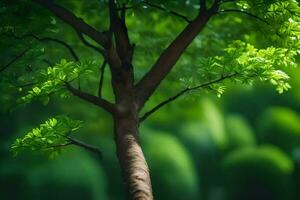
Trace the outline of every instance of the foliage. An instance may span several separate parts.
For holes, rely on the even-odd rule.
[[[277,148],[255,146],[255,138],[261,143],[271,143],[284,150],[295,150],[298,146],[298,119],[290,112],[282,110],[265,114],[259,120],[258,139],[242,118],[220,113],[210,101],[198,103],[183,100],[180,104],[171,105],[150,120],[152,127],[160,126],[173,134],[145,134],[142,130],[141,135],[151,170],[154,189],[162,199],[197,199],[198,177],[200,180],[201,196],[206,192],[209,199],[223,199],[223,188],[234,183],[236,187],[227,191],[237,194],[255,194],[250,188],[267,188],[274,183],[274,193],[279,198],[286,195],[285,189],[293,169],[291,160]],[[1,139],[10,137],[11,133],[20,132],[20,127],[34,122],[31,116],[40,117],[42,110],[50,116],[54,112],[68,113],[87,117],[86,133],[96,133],[105,132],[109,144],[110,152],[105,148],[105,156],[114,161],[107,164],[106,174],[114,177],[108,178],[110,194],[109,199],[120,197],[123,192],[115,192],[115,186],[122,187],[121,174],[117,169],[112,139],[110,118],[85,104],[82,108],[76,100],[59,99],[44,109],[34,102],[39,99],[46,106],[51,95],[55,94],[64,98],[70,95],[66,88],[66,82],[79,81],[78,88],[94,92],[99,82],[98,70],[99,62],[103,60],[99,54],[80,41],[75,31],[62,21],[31,0],[22,0],[17,2],[0,1],[0,69],[26,49],[26,54],[0,73],[0,97],[1,111],[9,107],[13,103],[33,103],[24,111],[24,107],[9,117],[5,112],[0,124],[4,133]],[[299,4],[294,0],[242,0],[230,1],[223,0],[219,11],[209,21],[204,29],[185,52],[170,75],[163,81],[159,92],[152,97],[147,105],[155,106],[157,102],[177,92],[181,87],[190,88],[205,84],[204,88],[208,92],[215,92],[219,98],[226,90],[232,90],[231,84],[224,84],[227,81],[236,85],[247,85],[251,87],[256,80],[272,84],[280,94],[290,89],[288,67],[296,67],[299,63],[300,43]],[[147,1],[163,8],[158,9],[139,0],[121,0],[117,2],[120,9],[127,2],[126,23],[131,43],[136,44],[133,59],[134,73],[136,83],[146,73],[164,50],[186,25],[198,15],[199,0],[185,0]],[[12,151],[17,154],[23,151],[33,151],[49,153],[53,156],[70,143],[68,135],[81,127],[81,122],[61,115],[50,119],[15,142],[11,147]],[[54,1],[100,31],[108,30],[109,24],[107,1]],[[257,115],[269,105],[282,103],[277,95],[270,96],[265,87],[259,94],[254,86],[250,91],[255,98],[239,98],[229,93],[234,108],[241,106],[247,115]],[[34,34],[40,38],[49,37],[62,40],[69,44],[78,54],[79,61],[73,61],[68,49],[55,43],[35,40],[34,38],[22,38],[27,34]],[[112,99],[111,76],[108,71],[104,74],[103,97]],[[60,169],[53,169],[55,176],[61,177],[70,170],[67,159]],[[62,189],[63,184],[56,184],[51,180],[51,190]],[[80,159],[72,165],[91,165],[84,159]],[[297,104],[298,100],[293,102],[285,94],[280,97],[291,104]],[[91,45],[99,46],[86,35],[82,35]],[[184,124],[184,120],[195,120],[191,126]],[[188,21],[174,15],[174,11],[186,17]],[[3,180],[4,185],[9,181],[14,182],[13,176]],[[74,168],[72,176],[82,178]],[[184,141],[185,146],[180,144],[174,134]],[[255,184],[247,186],[249,176]],[[225,106],[224,112],[230,112],[234,109]],[[97,136],[84,134],[87,140]],[[234,150],[238,146],[238,151],[228,152],[228,146]],[[220,174],[220,166],[225,168],[225,174]],[[218,162],[225,157],[224,166]],[[208,0],[208,6],[212,5],[213,0]],[[18,37],[13,37],[6,35],[12,33]],[[36,168],[24,167],[26,171]],[[0,171],[0,180],[5,172]],[[78,180],[69,180],[76,185]],[[96,166],[88,170],[97,171]],[[33,173],[34,177],[39,177],[39,173]],[[194,94],[198,94],[199,90],[193,90]],[[245,145],[253,148],[243,149]],[[290,92],[298,95],[296,90]],[[240,185],[241,179],[246,181]],[[5,148],[0,148],[2,154]],[[227,178],[229,182],[222,183]],[[146,121],[145,126],[150,126]]]
[[[258,148],[246,148],[235,151],[225,157],[223,163],[223,169],[225,176],[228,194],[227,198],[232,200],[245,199],[254,199],[261,200],[268,199],[281,200],[290,199],[290,186],[291,182],[290,177],[293,170],[293,164],[289,157],[277,148],[272,146],[262,146]]]
[[[253,45],[240,41],[235,41],[226,48],[224,56],[218,56],[199,59],[199,66],[197,72],[187,80],[186,79],[182,79],[185,85],[189,87],[194,87],[199,84],[199,80],[206,82],[210,82],[216,80],[229,78],[233,83],[252,84],[255,79],[263,81],[268,81],[273,85],[275,85],[278,92],[282,93],[290,88],[288,81],[289,77],[285,72],[281,70],[285,67],[297,67],[295,60],[296,51],[282,48],[269,47],[265,49],[256,49]],[[219,97],[224,93],[224,84],[218,82],[208,87],[216,92]]]
[[[73,61],[69,61],[69,62],[62,58],[61,62],[52,67],[48,67],[47,69],[39,71],[33,79],[36,83],[32,89],[26,92],[28,93],[20,99],[20,103],[28,103],[36,99],[41,99],[46,105],[49,100],[49,96],[54,93],[59,95],[63,98],[68,97],[68,91],[65,90],[65,83],[70,82],[86,74],[87,73],[92,72],[93,66],[95,66],[95,62],[81,63],[74,63]]]
[[[268,1],[256,0],[252,1],[248,0],[241,0],[237,1],[237,5],[243,9],[249,11],[262,19],[267,22],[267,26],[264,28],[272,28],[269,30],[272,34],[270,38],[273,42],[278,42],[283,46],[288,46],[296,48],[299,48],[299,30],[300,32],[299,25],[300,9],[296,0],[274,0]]]
[[[16,141],[12,144],[11,148],[15,155],[16,155],[23,151],[39,151],[47,153],[52,157],[56,155],[61,151],[59,147],[63,147],[68,145],[68,136],[72,133],[79,129],[82,125],[81,121],[71,119],[66,116],[57,116],[45,121],[44,123],[40,124],[39,128],[35,128],[30,132],[26,134],[23,138],[16,139]]]

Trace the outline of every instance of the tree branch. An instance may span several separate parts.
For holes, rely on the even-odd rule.
[[[11,65],[17,61],[19,59],[25,55],[29,50],[29,48],[26,49],[19,54],[13,59],[8,63],[1,68],[0,69],[0,73],[4,71],[6,69]]]
[[[175,16],[180,18],[189,23],[192,21],[188,19],[189,18],[177,12],[170,10],[167,9],[163,7],[159,6],[155,4],[153,4],[147,1],[140,1],[143,3],[149,6],[160,10],[168,13]]]
[[[54,42],[59,44],[63,46],[68,49],[68,50],[72,56],[75,61],[79,61],[79,58],[75,52],[75,50],[67,43],[62,40],[54,38],[48,37],[39,37],[31,33],[28,33],[21,36],[18,36],[12,33],[6,33],[5,35],[9,37],[12,37],[16,39],[21,40],[27,37],[27,38],[30,37],[38,41],[45,42]]]
[[[104,57],[105,55],[105,50],[94,45],[93,45],[86,40],[81,32],[77,31],[77,33],[82,42],[87,46],[102,54]]]
[[[135,88],[137,93],[137,97],[138,103],[140,110],[144,104],[157,88],[161,82],[167,75],[171,70],[186,49],[205,26],[209,19],[213,14],[209,10],[206,12],[200,12],[196,19],[189,23],[183,31],[179,35],[159,57],[156,62],[150,70],[137,84]]]
[[[48,147],[45,149],[56,148],[60,148],[72,145],[72,142],[66,142],[68,143],[54,145]]]
[[[130,43],[130,41],[127,28],[125,22],[125,18],[123,19],[120,17],[114,0],[109,0],[110,21],[110,30],[114,35],[116,48],[118,56],[122,63],[121,63],[123,68],[124,67],[130,69],[131,67],[132,47]]]
[[[265,20],[255,15],[244,10],[234,9],[227,9],[225,10],[221,10],[216,12],[215,14],[218,14],[232,12],[241,13],[247,15],[256,19],[267,24],[268,25],[270,24]]]
[[[107,62],[108,61],[104,60],[101,66],[100,71],[100,77],[99,84],[98,93],[98,97],[101,98],[102,96],[102,92],[104,77],[105,68],[107,64]]]
[[[41,60],[49,66],[54,66],[53,63],[52,63],[48,60],[46,59]]]
[[[75,51],[70,45],[65,42],[61,40],[49,37],[46,37],[40,38],[32,34],[31,33],[32,37],[33,37],[37,40],[42,41],[50,41],[55,42],[64,46],[67,48],[74,59],[74,60],[78,62],[79,60],[79,58],[75,52]]]
[[[102,152],[95,146],[88,144],[76,139],[72,138],[68,136],[62,136],[66,138],[67,138],[68,142],[66,143],[54,145],[48,147],[45,149],[56,148],[61,148],[66,147],[72,145],[74,145],[85,149],[93,153],[95,153],[101,157],[102,157]]]
[[[47,37],[40,38],[37,36],[33,34],[27,34],[27,36],[30,36],[39,41],[44,41],[48,42],[50,41],[55,42],[62,45],[67,48],[72,56],[77,63],[79,60],[79,58],[75,52],[75,51],[70,45],[63,41],[55,38]]]
[[[144,114],[140,119],[140,122],[142,122],[145,120],[152,114],[165,105],[172,102],[178,98],[179,97],[183,95],[188,92],[202,88],[207,87],[213,84],[218,83],[224,80],[232,77],[237,75],[237,73],[235,73],[230,75],[224,76],[222,75],[221,77],[215,80],[205,83],[201,84],[197,86],[184,89],[179,92],[175,95],[171,97],[160,103],[153,108],[149,111]]]
[[[54,3],[50,0],[33,0],[36,2],[45,7],[50,11],[56,16],[71,26],[77,31],[81,32],[85,34],[94,40],[99,44],[105,48],[107,48],[110,46],[110,42],[107,36],[103,33],[96,30],[96,29],[89,25],[81,19],[76,16],[71,12],[64,8]]]
[[[72,144],[83,148],[97,154],[101,157],[102,157],[102,152],[95,146],[88,144],[76,139],[72,138],[68,136],[67,135],[67,139],[71,142],[68,144]]]
[[[70,83],[66,82],[65,83],[66,87],[73,95],[78,97],[86,101],[98,106],[102,108],[108,112],[112,114],[116,113],[115,112],[115,108],[114,105],[106,100],[99,98],[95,96],[81,91],[71,86]]]
[[[225,0],[221,1],[221,3],[230,3],[238,1],[236,0]]]

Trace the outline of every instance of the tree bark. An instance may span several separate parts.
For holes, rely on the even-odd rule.
[[[153,200],[152,188],[150,178],[148,166],[144,156],[143,152],[139,143],[138,134],[138,123],[137,119],[125,117],[127,118],[119,118],[115,119],[115,133],[117,150],[117,154],[122,171],[126,187],[129,195],[129,199],[138,200]]]

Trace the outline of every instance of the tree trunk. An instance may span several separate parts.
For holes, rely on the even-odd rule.
[[[130,199],[137,200],[152,200],[153,198],[151,183],[148,166],[138,140],[138,121],[129,117],[119,118],[115,119],[115,133],[117,150],[117,154],[120,164],[127,189]]]

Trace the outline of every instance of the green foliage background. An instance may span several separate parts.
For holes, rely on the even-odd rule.
[[[221,73],[235,76],[221,83],[189,93],[155,113],[141,125],[141,142],[149,165],[156,199],[193,200],[197,199],[210,200],[234,200],[249,199],[292,200],[300,199],[299,187],[300,183],[300,69],[295,67],[299,64],[300,29],[299,22],[300,9],[296,1],[252,0],[225,3],[222,9],[233,7],[246,10],[268,21],[268,25],[261,21],[239,13],[224,13],[214,16],[203,31],[195,40],[177,64],[174,70],[163,83],[156,94],[147,104],[144,112],[184,87],[193,87],[211,80],[217,79]],[[39,199],[63,199],[112,200],[125,199],[124,186],[115,153],[111,118],[103,111],[91,105],[74,98],[64,89],[63,81],[72,81],[73,86],[80,82],[81,89],[93,94],[97,93],[99,70],[102,60],[101,56],[94,51],[84,46],[71,28],[28,0],[8,4],[4,1],[0,2],[0,23],[1,27],[0,54],[0,68],[22,51],[27,50],[25,56],[0,74],[0,199],[26,200]],[[136,81],[147,71],[159,54],[182,29],[187,22],[165,12],[158,11],[137,1],[131,1],[132,8],[127,13],[127,22],[131,40],[136,43],[136,52],[134,56]],[[104,1],[78,1],[56,1],[73,11],[87,22],[100,30],[108,28],[107,13]],[[65,143],[68,135],[73,135],[74,131],[74,137],[100,147],[103,153],[102,159],[79,148],[71,146],[58,151],[50,145]],[[150,1],[181,13],[191,19],[196,15],[197,1],[169,1]],[[66,41],[76,50],[81,62],[76,61],[65,48],[57,44],[49,42],[44,43],[30,37],[19,38],[29,32],[42,37],[52,36]],[[105,74],[103,96],[113,101],[110,85],[110,76],[107,69]],[[33,87],[20,87],[33,81],[36,83]],[[50,153],[52,160],[40,152]],[[17,152],[21,154],[16,157],[12,156]],[[21,150],[34,150],[29,153]]]

